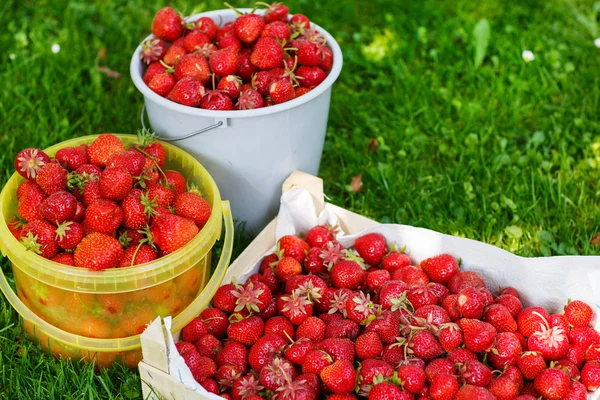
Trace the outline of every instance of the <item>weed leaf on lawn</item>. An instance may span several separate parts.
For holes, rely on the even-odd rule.
[[[489,42],[490,36],[490,27],[488,21],[485,19],[481,19],[476,25],[473,32],[473,35],[475,39],[475,47],[474,64],[476,68],[480,66],[485,58]]]

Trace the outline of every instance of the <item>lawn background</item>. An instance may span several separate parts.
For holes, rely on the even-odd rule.
[[[600,35],[598,28],[600,3],[588,0],[465,1],[331,1],[295,0],[286,2],[293,12],[305,13],[335,36],[344,52],[344,69],[334,88],[321,172],[330,201],[384,222],[410,224],[487,242],[526,256],[600,253],[592,240],[600,226],[598,207],[600,160],[600,52],[592,41]],[[46,147],[71,137],[106,132],[134,132],[140,127],[138,116],[143,99],[129,79],[129,61],[134,48],[148,34],[153,14],[167,1],[30,1],[6,0],[0,6],[0,83],[0,160],[2,185],[13,172],[13,157],[22,147]],[[137,375],[118,366],[95,375],[91,367],[50,359],[25,340],[16,314],[0,296],[0,398],[40,399],[103,398],[133,399],[142,396]],[[177,1],[169,4],[186,13],[223,7],[218,1],[192,2]],[[526,64],[520,56],[523,50],[532,50],[536,60]],[[120,74],[120,80],[108,76],[97,67],[105,67]],[[359,174],[363,185],[358,193],[350,183]],[[485,48],[485,25],[489,25],[489,45]],[[62,47],[57,55],[50,51],[54,42]],[[10,266],[5,258],[1,267],[10,276]],[[244,6],[254,4],[242,0],[235,5]],[[481,63],[475,63],[478,46]]]

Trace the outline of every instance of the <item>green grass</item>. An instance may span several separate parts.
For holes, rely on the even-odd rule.
[[[599,3],[591,0],[467,1],[330,1],[289,0],[291,10],[309,15],[337,38],[344,52],[344,69],[334,89],[321,172],[330,201],[381,221],[414,225],[488,242],[526,256],[573,254],[600,254],[600,248],[589,244],[600,224],[598,179],[600,175],[600,75],[598,71],[600,52],[592,43],[600,34],[598,27]],[[0,78],[3,89],[0,93],[0,162],[2,184],[11,175],[13,155],[24,146],[45,147],[71,137],[106,132],[135,132],[139,127],[138,114],[143,101],[128,77],[130,53],[148,32],[153,13],[163,5],[163,1],[5,1],[0,5]],[[48,358],[25,339],[16,314],[2,297],[0,304],[0,398],[125,399],[141,397],[138,376],[118,366],[98,374],[90,367]],[[483,17],[490,23],[489,45],[480,66],[475,67],[476,25]],[[221,7],[219,1],[191,2],[176,1],[174,5],[185,13]],[[362,173],[363,191],[350,191],[351,178]],[[121,74],[121,79],[113,79],[97,70],[102,65]],[[521,51],[532,50],[537,58],[529,64],[522,60]],[[50,52],[53,42],[61,45],[60,54]],[[3,259],[2,268],[10,276],[10,265]]]

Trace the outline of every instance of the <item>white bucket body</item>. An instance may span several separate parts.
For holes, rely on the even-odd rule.
[[[198,159],[216,181],[223,198],[230,199],[234,219],[246,222],[246,227],[253,232],[259,232],[276,214],[278,209],[282,183],[295,170],[301,170],[314,175],[318,173],[326,131],[331,94],[331,86],[341,72],[342,54],[335,40],[324,30],[315,26],[325,37],[334,54],[334,64],[326,80],[308,93],[289,102],[261,109],[241,111],[211,111],[184,106],[170,101],[151,91],[141,79],[143,70],[139,55],[142,47],[136,50],[131,62],[131,75],[135,85],[144,95],[146,109],[152,129],[164,138],[178,138],[219,122],[223,124],[219,127],[174,143]],[[208,16],[223,23],[233,20],[237,15],[231,10],[220,10],[195,15],[187,20],[192,21],[202,16]]]

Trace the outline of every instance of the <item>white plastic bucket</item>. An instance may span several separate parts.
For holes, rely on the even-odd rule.
[[[332,85],[340,74],[343,62],[341,50],[334,38],[325,29],[313,24],[317,30],[323,34],[333,54],[333,66],[325,81],[303,96],[282,104],[254,110],[232,111],[212,111],[180,105],[160,96],[149,89],[142,79],[141,45],[137,48],[131,60],[130,71],[133,82],[145,98],[145,108],[152,128],[164,140],[173,142],[198,159],[216,181],[223,197],[230,199],[234,219],[245,222],[249,231],[258,232],[276,215],[278,209],[282,183],[295,170],[301,170],[314,175],[318,174],[319,166],[326,132]],[[237,15],[233,10],[225,9],[193,15],[186,20],[192,21],[206,15],[221,24],[234,20]]]

